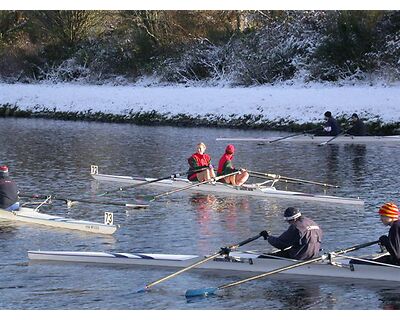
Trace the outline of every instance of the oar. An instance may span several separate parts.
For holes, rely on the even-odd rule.
[[[208,168],[202,168],[200,169],[191,171],[187,171],[173,174],[165,177],[154,179],[140,183],[132,185],[120,187],[118,189],[114,189],[97,195],[98,196],[104,196],[104,195],[120,191],[126,190],[132,188],[136,188],[153,183],[164,180],[177,178],[178,177],[182,175],[197,173],[205,170]]]
[[[334,136],[328,140],[319,144],[318,146],[323,146],[329,144],[329,142],[333,141],[333,140],[342,135],[346,134],[348,131],[349,130],[344,130],[346,131],[341,132],[338,134]]]
[[[311,129],[313,130],[304,131],[300,133],[293,134],[283,137],[281,137],[267,142],[271,143],[279,141],[293,137],[309,133],[315,132],[318,129]]]
[[[146,208],[150,206],[147,204],[138,204],[122,203],[118,202],[100,201],[87,200],[85,199],[67,198],[59,197],[51,195],[51,199],[62,201],[66,203],[68,207],[70,207],[74,205],[74,203],[86,203],[99,204],[110,205],[126,207],[134,209]],[[31,195],[27,194],[19,194],[20,197],[24,197],[38,199],[45,199],[49,197],[49,196],[44,195],[32,194]]]
[[[322,146],[327,145],[327,144],[335,139],[343,133],[340,133],[338,134],[326,141],[319,144],[318,145],[318,146]]]
[[[302,179],[292,178],[275,174],[268,173],[264,173],[253,171],[248,170],[248,173],[251,175],[261,177],[266,177],[279,180],[279,179],[295,181],[296,182],[311,184],[320,185],[320,186],[336,188],[340,188],[339,186],[325,183],[307,180]]]
[[[200,185],[219,180],[230,176],[235,175],[241,172],[240,170],[228,174],[219,176],[200,182],[188,185],[188,186],[183,187],[166,192],[155,195],[147,196],[143,196],[144,199],[150,202],[155,200],[163,196],[169,195],[178,192],[182,191],[199,186]]]
[[[222,285],[218,287],[214,287],[198,289],[186,290],[185,296],[188,298],[199,296],[205,296],[209,295],[214,294],[218,291],[250,281],[258,279],[275,274],[295,268],[299,267],[320,261],[325,260],[330,257],[333,256],[353,251],[378,243],[380,241],[374,241],[362,244],[353,246],[349,248],[343,249],[326,254],[316,258],[305,261],[298,262],[281,268],[275,269],[271,271],[258,275],[254,276],[235,282],[228,284]]]
[[[229,254],[230,251],[242,246],[255,240],[262,236],[258,234],[258,235],[255,236],[247,239],[237,244],[231,245],[223,248],[219,251],[212,255],[205,258],[186,267],[174,273],[155,281],[148,284],[136,292],[143,292],[151,287],[164,281],[172,278],[184,272],[194,268],[221,255],[222,254]]]

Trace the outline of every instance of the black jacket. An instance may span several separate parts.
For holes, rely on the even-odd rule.
[[[318,257],[321,245],[322,237],[322,231],[314,221],[306,217],[302,216],[290,225],[288,229],[278,237],[270,236],[268,238],[268,242],[273,246],[279,249],[284,249],[291,246],[293,247],[289,251],[289,257],[293,259],[302,260],[307,260],[313,258]]]
[[[365,125],[361,119],[359,119],[355,121],[353,125],[347,132],[348,134],[356,136],[365,136],[366,134],[366,129]]]
[[[381,244],[385,247],[390,254],[393,262],[399,265],[400,265],[400,220],[396,220],[398,221],[393,222],[390,228],[388,236],[382,236],[380,239]]]
[[[329,117],[324,126],[327,127],[331,127],[331,131],[327,133],[329,134],[328,135],[334,136],[338,135],[341,131],[340,125],[337,122],[333,117]]]
[[[1,209],[5,209],[9,207],[18,201],[18,194],[17,185],[12,180],[8,179],[0,179],[0,207]]]

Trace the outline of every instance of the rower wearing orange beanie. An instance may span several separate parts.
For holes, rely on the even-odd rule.
[[[388,202],[381,206],[379,210],[380,217],[383,224],[390,227],[389,231],[388,236],[384,235],[379,238],[379,242],[385,247],[390,254],[390,259],[389,263],[400,265],[400,226],[399,215],[400,213],[397,205],[391,202]]]

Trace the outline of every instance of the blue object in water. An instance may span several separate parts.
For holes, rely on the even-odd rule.
[[[214,294],[218,289],[219,288],[212,287],[210,288],[205,288],[199,289],[187,290],[185,294],[186,298],[194,297],[199,296],[206,296]]]
[[[4,210],[11,211],[19,210],[20,205],[19,202],[17,202],[15,203]]]

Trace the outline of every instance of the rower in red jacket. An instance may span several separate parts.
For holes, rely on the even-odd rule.
[[[235,150],[234,145],[231,144],[226,147],[225,154],[220,158],[217,172],[217,176],[226,175],[238,170],[234,168],[232,160]],[[245,183],[249,177],[248,172],[244,169],[240,168],[241,172],[235,175],[229,176],[219,181],[236,186],[239,186]]]
[[[202,141],[197,146],[196,152],[188,159],[189,167],[189,171],[196,171],[200,169],[204,169],[205,170],[195,173],[189,173],[188,178],[191,181],[199,181],[201,182],[215,178],[215,173],[212,165],[211,164],[211,157],[207,154],[205,154],[206,146]]]

